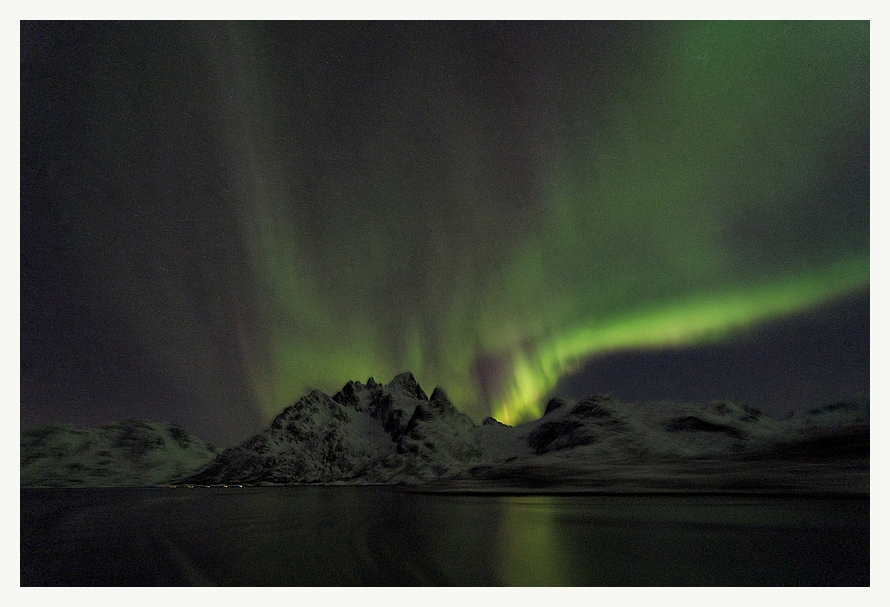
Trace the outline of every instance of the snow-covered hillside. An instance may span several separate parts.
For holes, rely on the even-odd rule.
[[[146,422],[124,422],[89,431],[54,425],[21,433],[21,486],[121,486],[332,483],[375,483],[402,484],[444,491],[713,491],[869,493],[869,403],[838,403],[778,420],[746,406],[726,401],[702,405],[667,402],[626,403],[607,395],[594,395],[583,400],[551,399],[541,419],[512,428],[489,418],[478,425],[454,407],[443,389],[436,387],[429,398],[409,371],[386,383],[350,381],[332,397],[315,389],[276,416],[269,427],[241,444],[217,454],[213,447],[175,426]]]
[[[175,425],[141,421],[129,421],[116,423],[94,429],[77,429],[67,425],[51,425],[25,431],[21,434],[20,457],[21,487],[132,486],[152,486],[165,485],[202,467],[216,456],[216,449]]]
[[[512,490],[523,489],[633,491],[671,491],[868,492],[869,413],[867,403],[834,405],[780,420],[734,402],[716,402],[706,406],[670,402],[624,403],[607,395],[595,395],[581,401],[552,399],[541,419],[512,428],[489,418],[478,426],[454,408],[444,391],[437,387],[429,399],[410,373],[403,373],[388,384],[349,382],[333,398],[315,390],[281,413],[265,431],[226,451],[186,482],[196,484],[251,483],[401,483],[443,490]]]
[[[490,445],[489,460],[439,484],[443,490],[466,489],[471,491],[527,488],[569,491],[664,492],[869,493],[869,413],[868,402],[832,405],[780,420],[745,406],[725,401],[702,405],[668,402],[625,403],[606,395],[596,395],[579,402],[563,399],[551,400],[542,419],[514,428],[482,427],[499,441],[483,441]]]

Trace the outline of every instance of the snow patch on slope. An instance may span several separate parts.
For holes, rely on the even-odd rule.
[[[213,446],[186,432],[179,426],[146,421],[129,421],[110,424],[96,429],[77,429],[69,425],[49,425],[25,431],[21,434],[20,455],[20,481],[22,487],[133,486],[153,486],[166,485],[204,466],[218,454]]]

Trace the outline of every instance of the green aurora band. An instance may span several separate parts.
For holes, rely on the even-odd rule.
[[[167,363],[174,379],[209,400],[232,397],[221,377],[249,383],[253,405],[266,421],[311,387],[333,393],[348,379],[385,381],[409,369],[423,386],[443,385],[457,406],[478,420],[487,414],[512,425],[535,418],[560,379],[594,357],[620,350],[674,347],[724,340],[766,322],[813,308],[869,285],[868,186],[849,186],[850,159],[867,152],[869,128],[869,23],[696,22],[624,25],[626,36],[602,46],[598,25],[581,23],[492,26],[501,36],[485,47],[482,25],[304,25],[282,45],[277,25],[243,23],[178,25],[169,41],[152,42],[152,57],[177,57],[177,72],[165,75],[162,60],[143,82],[132,78],[126,61],[103,81],[95,122],[110,165],[122,176],[115,185],[134,210],[158,208],[158,200],[200,198],[201,178],[214,183],[214,207],[205,212],[180,210],[121,215],[118,232],[159,235],[101,278],[124,295],[118,306],[150,353]],[[146,134],[131,128],[137,101],[163,117],[170,106],[186,109]],[[181,192],[169,192],[132,169],[146,164],[188,179]],[[182,158],[167,159],[163,148],[144,161],[141,140],[154,136]],[[197,129],[208,132],[218,158],[209,157],[199,138],[182,137]],[[113,248],[119,236],[113,231],[95,249]],[[97,240],[84,219],[84,239]],[[852,219],[846,204],[857,197]]]
[[[334,390],[345,378],[388,377],[409,368],[423,384],[443,384],[458,406],[477,415],[489,409],[496,418],[512,425],[540,416],[543,399],[560,378],[590,358],[614,350],[688,345],[726,338],[741,329],[810,308],[869,284],[868,242],[828,235],[828,245],[794,238],[794,224],[833,177],[831,171],[868,129],[868,24],[695,23],[666,30],[658,41],[657,57],[617,86],[595,130],[536,139],[544,151],[537,167],[537,198],[514,218],[492,210],[484,168],[490,161],[470,109],[422,98],[413,87],[395,91],[403,104],[423,104],[426,115],[458,115],[437,134],[461,153],[446,151],[423,167],[444,185],[427,194],[392,142],[378,142],[379,155],[364,164],[365,179],[345,182],[336,208],[306,222],[294,214],[294,181],[264,145],[276,111],[262,100],[263,76],[246,68],[263,60],[235,61],[250,116],[235,139],[253,144],[235,153],[243,161],[242,234],[262,292],[271,296],[259,313],[259,336],[243,332],[242,346],[259,403],[269,417],[310,385]],[[395,105],[384,100],[382,120],[397,133]],[[494,373],[478,372],[479,360],[493,360]],[[460,83],[446,63],[440,78]],[[419,74],[420,81],[430,83],[436,74]]]

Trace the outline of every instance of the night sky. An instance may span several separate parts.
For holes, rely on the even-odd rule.
[[[410,369],[429,394],[437,384],[478,423],[487,414],[512,424],[536,418],[554,392],[577,398],[604,391],[627,399],[736,400],[779,415],[869,393],[869,26],[867,22],[626,23],[23,23],[21,34],[21,427],[57,420],[85,427],[132,418],[174,422],[222,447],[244,440],[313,386],[333,395],[349,379],[386,381]]]

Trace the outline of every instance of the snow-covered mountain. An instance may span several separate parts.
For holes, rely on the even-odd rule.
[[[838,404],[779,420],[745,406],[729,402],[716,402],[706,406],[669,402],[625,403],[606,395],[595,395],[579,402],[566,399],[551,399],[541,419],[513,428],[489,418],[479,425],[453,407],[444,391],[436,387],[429,399],[411,373],[403,373],[384,386],[369,378],[366,385],[351,380],[333,398],[315,389],[277,416],[269,428],[236,447],[225,450],[205,468],[182,482],[205,485],[229,483],[400,483],[423,486],[435,490],[505,490],[698,491],[837,492],[868,493],[869,476],[869,403]]]
[[[225,450],[203,471],[187,481],[196,484],[240,483],[269,483],[392,482],[426,480],[452,476],[481,461],[484,453],[478,429],[470,418],[456,410],[442,389],[438,388],[428,398],[411,373],[402,373],[386,385],[377,384],[371,377],[365,385],[350,380],[333,398],[317,390],[312,391],[276,417],[269,428],[238,446]]]
[[[130,421],[110,424],[97,429],[77,429],[69,425],[49,425],[21,432],[20,469],[21,487],[53,487],[152,486],[165,485],[204,466],[217,455],[216,448],[175,425],[141,421]]]
[[[403,484],[444,491],[711,491],[869,493],[869,403],[838,403],[779,420],[740,404],[725,401],[702,405],[667,402],[626,403],[607,395],[595,395],[583,400],[551,399],[541,419],[512,428],[487,417],[479,426],[452,405],[443,389],[437,387],[428,397],[410,372],[397,375],[389,384],[349,382],[332,397],[315,389],[281,412],[268,428],[239,445],[220,452],[177,426],[146,422],[122,422],[87,431],[59,425],[24,431],[21,436],[21,486],[30,487],[201,485],[233,484],[368,483]]]
[[[534,488],[628,492],[680,492],[869,493],[869,411],[867,403],[837,404],[780,420],[745,406],[725,401],[702,405],[669,402],[625,403],[606,395],[596,395],[579,402],[562,399],[551,400],[542,418],[514,429],[500,428],[501,449],[491,453],[491,459],[441,484],[443,489]]]

